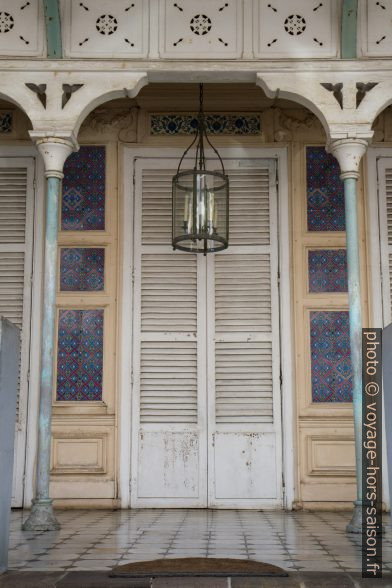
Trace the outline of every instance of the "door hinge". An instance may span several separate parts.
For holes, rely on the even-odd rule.
[[[134,383],[134,378],[133,369],[131,372],[131,385],[135,384]]]
[[[132,284],[134,284],[135,280],[135,268],[133,267],[132,266],[131,275]]]

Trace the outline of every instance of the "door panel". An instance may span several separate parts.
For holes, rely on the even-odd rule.
[[[209,399],[208,413],[209,423],[209,502],[210,506],[260,508],[268,502],[272,504],[281,502],[281,481],[280,394],[278,256],[276,174],[274,162],[269,160],[225,160],[225,167],[230,179],[230,246],[226,251],[208,258],[207,281],[208,285]]]
[[[171,179],[175,172],[176,160],[151,159],[135,161],[135,182],[134,319],[133,432],[131,497],[133,506],[207,506],[207,481],[206,446],[207,440],[204,432],[206,428],[205,361],[203,337],[204,330],[202,311],[205,305],[205,295],[202,285],[205,280],[205,263],[195,254],[173,252],[171,246]]]
[[[241,506],[245,500],[251,505],[250,501],[260,501],[266,499],[276,500],[277,496],[276,440],[274,433],[256,433],[219,431],[215,433],[214,446],[214,460],[215,496],[211,497],[210,506],[223,505]]]
[[[135,207],[133,380],[132,505],[136,507],[204,506],[258,508],[281,503],[281,467],[278,254],[276,174],[274,161],[258,159],[226,159],[225,164],[230,181],[230,246],[226,252],[207,256],[171,251],[171,178],[175,174],[177,159],[152,158],[135,161]],[[211,159],[208,166],[213,170],[216,162]]]
[[[15,436],[12,507],[22,507],[23,497],[26,437],[28,383],[29,361],[31,290],[33,238],[34,198],[34,158],[13,158],[0,158],[0,315],[4,316],[21,329],[21,350]]]

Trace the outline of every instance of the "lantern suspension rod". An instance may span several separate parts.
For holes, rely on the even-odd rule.
[[[199,170],[205,170],[205,162],[204,143],[203,138],[206,133],[204,115],[203,105],[204,99],[204,93],[203,84],[199,84],[199,106],[198,123],[198,127],[197,132],[199,136],[199,141],[197,146],[196,159],[196,165],[199,160]]]

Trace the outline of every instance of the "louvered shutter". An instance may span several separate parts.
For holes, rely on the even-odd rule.
[[[133,361],[131,499],[134,507],[211,506],[260,508],[269,502],[274,505],[281,502],[281,459],[279,353],[279,314],[276,171],[273,160],[245,159],[243,149],[235,159],[224,159],[230,179],[230,246],[226,252],[207,256],[171,251],[171,181],[179,158],[140,158],[135,163]],[[212,158],[208,165],[215,170],[215,163]]]
[[[156,160],[136,161],[135,248],[134,270],[135,274],[134,364],[134,379],[135,411],[133,423],[139,432],[135,442],[138,448],[135,458],[138,464],[133,493],[134,504],[147,507],[152,501],[156,506],[160,501],[204,505],[205,498],[199,473],[201,454],[205,454],[206,440],[200,440],[201,410],[205,411],[199,402],[203,387],[203,377],[200,373],[198,328],[200,297],[198,293],[198,278],[200,262],[196,254],[173,252],[171,246],[171,180],[176,170],[176,160]],[[156,466],[152,472],[152,462]]]
[[[378,161],[379,197],[379,208],[381,263],[383,299],[383,320],[385,326],[392,322],[392,158],[383,158]]]
[[[230,180],[230,246],[225,252],[208,257],[209,300],[211,305],[208,322],[210,353],[210,389],[209,421],[212,434],[210,457],[214,479],[210,481],[210,499],[217,507],[238,499],[251,506],[253,501],[266,497],[259,493],[267,492],[270,498],[276,498],[276,471],[271,457],[276,453],[275,425],[279,425],[279,415],[274,415],[274,398],[279,395],[279,308],[278,275],[276,174],[273,162],[267,160],[229,161],[224,163]],[[272,485],[258,477],[263,463],[266,471],[270,468]],[[251,468],[253,478],[249,478]]]
[[[4,316],[21,329],[21,357],[17,403],[13,501],[13,506],[22,506],[22,486],[20,481],[23,474],[26,416],[29,353],[32,256],[33,202],[33,189],[34,167],[32,159],[24,158],[1,158],[0,163],[0,315]]]

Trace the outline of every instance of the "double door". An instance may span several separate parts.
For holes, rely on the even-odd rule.
[[[32,157],[0,157],[0,315],[6,318],[19,328],[21,337],[20,366],[17,395],[15,433],[12,502],[13,507],[23,507],[23,497],[25,466],[27,413],[30,353],[31,294],[33,261],[34,186],[35,162]]]
[[[171,179],[176,170],[177,158],[152,157],[136,159],[134,163],[134,199],[133,336],[131,506],[136,507],[194,507],[257,508],[281,504],[281,447],[277,197],[275,161],[257,158],[253,152],[239,158],[225,158],[224,163],[230,182],[230,247],[222,253],[203,255],[173,251],[171,245]],[[210,158],[209,165],[215,170],[216,161]]]

